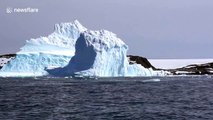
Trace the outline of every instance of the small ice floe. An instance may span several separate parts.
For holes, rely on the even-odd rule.
[[[156,78],[155,79],[151,79],[143,80],[143,82],[160,82],[161,80]]]
[[[176,75],[181,74],[183,75],[184,74],[192,74],[194,72],[182,71],[176,71],[175,74],[178,74]]]

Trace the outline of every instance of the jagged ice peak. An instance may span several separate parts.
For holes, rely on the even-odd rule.
[[[66,33],[70,33],[73,29],[77,29],[81,32],[85,31],[88,29],[86,28],[77,20],[73,21],[75,22],[71,22],[65,23],[55,24],[54,31],[55,29],[55,32],[62,34]]]

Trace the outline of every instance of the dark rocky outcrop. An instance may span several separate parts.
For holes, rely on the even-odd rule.
[[[0,58],[11,58],[16,56],[16,54],[7,54],[3,55],[0,55]]]
[[[141,65],[146,68],[153,68],[151,69],[156,70],[156,68],[149,62],[147,58],[139,56],[127,55],[127,56],[129,59],[129,64],[133,64],[136,63]]]

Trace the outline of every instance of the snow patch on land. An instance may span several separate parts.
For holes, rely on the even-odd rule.
[[[6,64],[12,59],[14,58],[0,58],[0,67],[2,67]]]

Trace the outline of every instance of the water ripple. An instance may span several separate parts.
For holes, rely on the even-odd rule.
[[[133,119],[154,120],[152,119],[163,120],[170,119],[181,120],[185,119],[190,120],[213,119],[213,94],[212,90],[213,86],[213,79],[210,77],[173,77],[169,78],[126,78],[124,79],[120,78],[112,79],[80,80],[53,78],[55,79],[44,80],[39,78],[35,80],[30,78],[22,79],[14,78],[0,79],[0,119],[6,120],[15,119],[25,120],[28,119],[32,120],[43,119],[49,120],[54,119],[98,119],[126,120]]]

